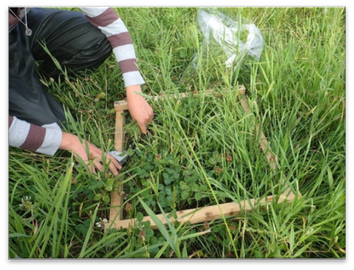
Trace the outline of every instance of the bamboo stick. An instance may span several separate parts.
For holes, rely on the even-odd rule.
[[[273,154],[268,142],[263,132],[261,130],[260,137],[260,146],[263,151],[266,155],[266,158],[272,170],[276,170],[278,167],[278,169],[281,167],[276,165],[276,158],[274,154]],[[248,114],[252,113],[251,110],[248,105],[247,98],[245,95],[245,91],[241,91],[240,93],[239,91],[239,99],[242,106],[246,113]],[[292,191],[290,187],[288,187],[283,193],[284,196],[293,198],[296,196]],[[256,136],[258,139],[259,130],[260,130],[258,121],[255,126],[256,130]],[[300,192],[298,190],[297,194],[300,198],[302,196]],[[285,179],[283,179],[281,184],[285,184]]]
[[[269,196],[260,200],[258,199],[243,200],[238,203],[232,202],[218,205],[214,205],[201,208],[197,208],[179,211],[176,212],[177,219],[171,217],[168,221],[164,218],[163,214],[156,215],[159,220],[164,224],[171,222],[177,221],[182,224],[187,223],[193,224],[222,218],[222,216],[226,217],[238,215],[244,212],[249,212],[253,210],[256,205],[266,205],[272,202],[275,196]],[[135,225],[136,219],[134,218],[132,219],[128,219],[116,221],[112,224],[106,224],[107,227],[113,227],[117,229],[124,228],[128,228]],[[295,198],[293,197],[288,197],[281,195],[276,203],[280,203],[285,201],[290,202]],[[152,230],[157,228],[155,223],[149,216],[145,216],[142,221],[150,221],[151,226]],[[167,213],[166,216],[170,216]]]
[[[162,101],[167,98],[173,98],[177,99],[182,98],[186,98],[191,94],[189,93],[181,93],[177,94],[165,95],[155,96],[151,96],[152,101]],[[219,97],[223,95],[223,92],[217,92],[214,90],[210,89],[203,92],[194,92],[190,93],[194,96],[203,95],[209,95],[213,94],[215,97]],[[128,110],[128,102],[125,100],[121,100],[119,101],[115,101],[114,106],[117,107],[122,110]],[[243,94],[245,93],[245,88],[243,85],[239,85],[241,86],[238,86],[238,93]]]
[[[115,131],[115,150],[120,152],[124,151],[124,118],[123,114],[124,110],[128,107],[126,106],[125,102],[119,103],[118,101],[114,106],[116,112]],[[112,207],[110,211],[110,216],[109,220],[122,220],[123,212],[121,208],[123,204],[123,185],[118,185],[112,190],[111,195],[111,205]]]

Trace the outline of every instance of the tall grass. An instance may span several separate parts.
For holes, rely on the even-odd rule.
[[[135,45],[139,66],[146,82],[144,93],[148,95],[188,92],[198,94],[182,100],[165,99],[161,102],[149,101],[155,110],[155,117],[147,135],[142,135],[127,113],[126,138],[135,142],[135,155],[117,178],[103,174],[93,175],[83,166],[73,166],[74,161],[69,153],[59,151],[54,158],[11,148],[9,154],[9,257],[40,258],[315,258],[344,258],[346,249],[345,184],[345,8],[235,8],[223,9],[230,17],[237,16],[252,20],[261,31],[266,44],[259,61],[246,57],[238,69],[228,69],[224,64],[224,58],[207,52],[203,44],[203,38],[196,23],[197,8],[117,8],[118,12],[129,28]],[[107,151],[113,148],[115,114],[112,103],[125,97],[120,71],[112,55],[96,72],[83,72],[74,77],[64,77],[56,82],[43,78],[53,95],[65,104],[69,118],[74,114],[77,120],[66,127]],[[172,223],[153,231],[149,224],[140,220],[144,214],[154,218],[157,213],[173,213],[178,210],[250,199],[279,194],[284,187],[280,184],[283,180],[302,195],[289,204],[271,204],[265,207],[257,205],[252,212],[195,225]],[[109,216],[109,183],[124,177],[125,197],[125,218],[137,217],[136,227],[125,230],[104,230],[96,225]],[[275,156],[279,169],[271,171],[253,128],[255,121],[259,122]],[[245,85],[253,117],[245,114],[235,94],[238,84]],[[222,97],[207,96],[203,94],[208,88],[223,93]],[[197,53],[200,69],[190,71],[190,64]]]

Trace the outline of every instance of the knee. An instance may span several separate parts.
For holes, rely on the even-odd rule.
[[[96,59],[106,58],[112,51],[111,45],[106,37],[98,28],[91,24],[84,14],[79,12],[55,9],[35,9],[28,14],[29,23],[37,25],[32,38],[38,40],[44,41],[45,45],[53,56],[61,63],[78,62],[96,62]],[[32,52],[36,60],[46,60],[50,58],[44,51],[38,42],[31,42],[32,46]]]

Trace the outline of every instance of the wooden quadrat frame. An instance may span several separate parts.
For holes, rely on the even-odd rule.
[[[300,191],[293,192],[289,186],[285,182],[284,178],[281,184],[285,186],[285,190],[282,194],[276,195],[271,195],[264,198],[254,198],[247,200],[243,200],[238,203],[233,202],[179,211],[167,221],[162,213],[157,215],[163,224],[176,221],[180,223],[188,223],[192,224],[205,222],[224,217],[236,216],[244,212],[250,212],[258,205],[266,205],[272,202],[278,198],[277,203],[285,202],[290,203],[297,197],[301,197]],[[105,229],[114,228],[118,229],[123,228],[128,228],[135,225],[136,219],[126,219],[122,220],[123,208],[123,200],[124,194],[123,189],[123,185],[117,185],[111,193],[111,206],[109,218],[109,222],[105,225]],[[124,152],[124,111],[128,109],[128,103],[124,100],[114,102],[114,107],[116,112],[115,127],[115,151]],[[272,170],[276,170],[277,168],[275,155],[272,152],[263,132],[261,130],[260,137],[260,145]],[[248,101],[245,94],[246,90],[244,86],[240,85],[237,90],[238,98],[246,114],[251,116],[252,112],[248,105]],[[172,95],[161,97],[154,97],[155,101],[166,98],[184,98],[190,95],[186,93],[182,93],[178,95]],[[221,96],[223,93],[217,93],[211,89],[204,92],[193,94],[197,95],[203,94],[208,95]],[[157,229],[156,224],[149,216],[145,216],[142,221],[150,221],[152,229]],[[255,123],[256,138],[258,138],[259,132],[259,123]],[[168,212],[165,216],[170,216]]]

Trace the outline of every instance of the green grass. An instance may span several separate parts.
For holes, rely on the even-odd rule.
[[[197,8],[118,8],[117,10],[129,29],[135,44],[139,67],[146,82],[143,94],[152,95],[198,91],[199,96],[181,100],[149,101],[154,109],[155,117],[147,135],[142,135],[127,113],[126,137],[135,143],[135,154],[117,178],[91,174],[84,166],[72,167],[73,160],[71,154],[60,151],[52,157],[13,148],[9,149],[9,257],[38,258],[276,258],[346,258],[346,253],[345,116],[345,8],[231,8],[222,10],[231,17],[241,16],[254,22],[263,35],[265,45],[259,62],[246,56],[239,68],[231,69],[224,65],[225,57],[218,51],[204,49],[203,38],[197,26]],[[89,140],[106,151],[113,149],[115,114],[112,103],[125,97],[121,73],[112,55],[96,72],[83,72],[74,77],[62,78],[58,83],[43,79],[55,97],[66,106],[69,118],[74,114],[78,122],[68,126],[69,130]],[[252,212],[199,224],[169,224],[152,231],[150,224],[141,221],[142,216],[169,213],[179,210],[278,194],[282,191],[281,179],[303,195],[289,204],[272,204],[266,207],[256,206]],[[124,177],[125,199],[124,218],[138,217],[136,228],[104,231],[95,224],[102,219],[109,218],[111,182]],[[281,169],[271,170],[252,127],[255,121],[259,121]],[[249,105],[254,115],[248,119],[232,90],[239,84],[246,86]],[[209,88],[223,93],[223,97],[204,96],[203,92]],[[190,64],[198,53],[199,70],[190,69]]]

